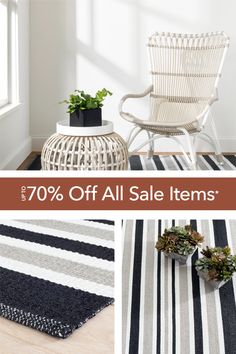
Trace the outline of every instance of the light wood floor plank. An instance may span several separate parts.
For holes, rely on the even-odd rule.
[[[114,353],[114,306],[112,305],[102,311],[93,318],[89,320],[86,324],[76,331],[67,339],[58,339],[29,328],[18,324],[0,317],[0,354],[81,354],[110,354]]]

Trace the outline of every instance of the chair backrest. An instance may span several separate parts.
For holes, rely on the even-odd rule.
[[[192,103],[202,101],[208,101],[212,96],[220,78],[223,64],[226,52],[229,45],[229,37],[223,32],[215,32],[217,33],[194,34],[158,33],[153,34],[149,39],[148,44],[150,57],[153,88],[151,96],[160,99],[165,99],[174,102]]]

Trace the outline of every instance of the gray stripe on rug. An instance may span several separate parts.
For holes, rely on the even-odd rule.
[[[227,159],[223,157],[223,159],[224,165],[220,165],[217,160],[215,156],[213,155],[209,155],[209,156],[215,163],[216,164],[218,165],[221,170],[231,170],[233,169],[234,171],[235,167],[234,168]]]
[[[236,220],[229,220],[231,235],[231,240],[233,249],[236,253]]]
[[[231,246],[232,248],[235,252],[236,254],[236,239],[235,235],[236,225],[236,220],[229,220],[228,225],[229,230],[230,234]],[[236,278],[234,276],[233,280],[234,292],[236,295]]]
[[[177,164],[174,160],[172,156],[167,157],[169,158],[163,157],[162,163],[164,159],[168,170],[179,170],[179,168]]]
[[[229,167],[228,170],[235,170],[235,166],[224,156],[223,157],[224,164],[223,167],[224,167],[226,163]]]
[[[153,166],[155,165],[153,161],[153,159],[144,158],[146,165],[146,170],[154,170],[157,169]]]
[[[185,159],[182,155],[178,155],[174,157],[176,157],[176,158],[179,162],[185,171],[186,170],[188,169],[187,163]]]
[[[47,269],[53,270],[53,271],[90,281],[109,286],[114,286],[113,276],[113,272],[100,269],[86,265],[80,264],[60,258],[45,255],[41,253],[26,250],[16,247],[9,246],[1,243],[1,238],[0,240],[0,256],[36,266]],[[94,263],[96,264],[96,260]]]
[[[172,313],[172,304],[169,300],[169,298],[167,294],[169,294],[169,282],[171,281],[170,276],[171,276],[170,272],[170,268],[172,261],[171,259],[166,257],[162,254],[162,261],[163,259],[162,266],[162,274],[165,273],[164,280],[164,288],[162,292],[162,297],[164,293],[165,294],[164,299],[164,307],[163,312],[165,319],[165,325],[164,329],[165,333],[164,338],[164,347],[166,352],[169,353],[171,349],[172,339],[172,322],[169,321],[169,317]],[[161,223],[163,224],[164,228],[167,228],[171,226],[166,219],[165,221]],[[162,234],[164,231],[163,226],[162,228]]]
[[[145,282],[145,288],[149,289],[149,291],[145,292],[144,309],[144,324],[143,347],[144,353],[149,353],[149,343],[153,343],[153,322],[150,318],[150,316],[153,312],[153,295],[154,281],[153,283],[154,277],[154,250],[153,245],[155,242],[155,220],[149,220],[144,222],[147,223],[147,236],[146,251]]]
[[[213,170],[213,169],[210,164],[206,161],[202,155],[198,155],[198,162],[200,169],[205,170]],[[210,159],[210,156],[209,157]]]
[[[84,235],[100,238],[106,240],[114,240],[114,232],[109,230],[97,228],[92,225],[92,223],[91,222],[91,226],[87,226],[79,224],[74,224],[70,222],[66,222],[54,220],[53,222],[50,220],[18,220],[26,224],[30,224],[38,226],[50,228],[54,230],[56,230],[74,233],[78,233]]]
[[[133,264],[131,254],[132,256],[133,242],[133,234],[135,225],[133,220],[127,220],[125,226],[125,235],[130,235],[127,239],[125,238],[122,267],[122,324],[122,353],[125,353],[125,350],[127,338],[127,331],[128,321],[127,317],[129,316],[128,310],[129,312],[130,289],[130,270]],[[126,272],[127,269],[127,274]]]
[[[179,284],[180,314],[180,321],[179,325],[180,329],[185,335],[181,337],[181,354],[188,354],[191,352],[190,339],[190,329],[192,324],[190,324],[189,309],[189,296],[191,296],[191,294],[189,294],[188,281],[188,268],[189,267],[179,266]],[[186,225],[186,220],[180,220],[178,223],[179,226],[183,226]]]
[[[205,293],[207,312],[207,318],[211,318],[211,322],[208,321],[208,331],[209,335],[208,336],[209,346],[208,351],[209,349],[209,354],[220,354],[220,348],[219,337],[214,334],[218,332],[216,310],[216,300],[214,292],[209,284],[205,283],[204,282],[205,288]],[[204,236],[205,238],[203,246],[204,247],[207,245],[211,244],[211,241],[209,237],[210,233],[209,222],[206,220],[202,220],[201,223],[201,232]]]

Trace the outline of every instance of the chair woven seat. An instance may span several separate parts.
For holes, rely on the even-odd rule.
[[[140,126],[140,128],[144,129],[152,133],[156,134],[160,134],[166,136],[173,136],[184,135],[184,133],[176,128],[174,126],[173,128],[169,127],[162,126],[157,124],[153,125],[138,124],[136,124]],[[197,127],[192,123],[182,126],[182,128],[184,128],[191,134],[195,133],[199,131]]]
[[[149,38],[148,45],[151,68],[152,85],[144,92],[140,94],[129,94],[123,97],[119,105],[120,115],[126,120],[135,125],[128,138],[128,146],[129,148],[140,132],[145,129],[148,134],[148,139],[132,152],[137,151],[149,143],[149,149],[148,156],[152,155],[154,148],[154,140],[158,139],[158,135],[172,137],[180,146],[189,164],[192,168],[196,169],[196,153],[195,149],[196,137],[199,137],[211,143],[217,155],[221,155],[221,150],[217,136],[213,119],[210,121],[214,135],[214,139],[209,135],[203,131],[206,122],[209,116],[212,103],[218,100],[217,89],[226,53],[229,46],[229,38],[224,32],[220,32],[197,34],[186,34],[166,33],[163,32],[159,33],[155,33]],[[145,120],[138,118],[127,112],[123,111],[123,105],[126,100],[130,98],[140,98],[148,95],[150,98],[150,112],[149,119]],[[190,158],[185,151],[182,143],[174,137],[180,135],[185,135],[188,143]],[[140,130],[135,131],[136,127]]]

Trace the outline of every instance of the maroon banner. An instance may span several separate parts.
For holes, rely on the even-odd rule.
[[[0,210],[236,210],[236,178],[147,178],[99,178],[95,177],[89,178],[66,178],[62,177],[54,178],[47,177],[37,178],[14,178],[0,178]]]

